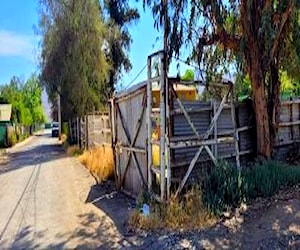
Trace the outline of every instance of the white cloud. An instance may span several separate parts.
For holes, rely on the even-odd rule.
[[[27,59],[32,60],[34,59],[34,51],[36,50],[38,41],[37,37],[29,35],[26,35],[14,33],[6,30],[0,30],[0,57],[9,57],[13,56],[18,57],[23,57]]]

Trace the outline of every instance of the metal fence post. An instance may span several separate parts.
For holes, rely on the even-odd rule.
[[[161,200],[164,201],[165,199],[165,140],[166,124],[165,120],[166,110],[166,84],[165,86],[166,81],[165,68],[166,67],[165,62],[165,52],[161,53],[160,54],[160,69],[161,73],[160,82],[160,171],[161,181],[160,185],[161,193]]]

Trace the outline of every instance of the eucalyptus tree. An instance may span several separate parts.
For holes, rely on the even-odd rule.
[[[107,90],[104,85],[108,78],[109,66],[104,53],[104,38],[107,34],[101,13],[99,2],[95,0],[40,0],[40,32],[42,37],[41,46],[41,59],[40,63],[42,75],[41,76],[42,81],[47,90],[50,100],[55,108],[57,93],[61,96],[62,117],[65,119],[76,116],[81,116],[86,112],[101,108],[107,100]]]
[[[208,66],[207,71],[211,70],[216,74],[234,64],[244,75],[248,74],[251,82],[256,118],[257,140],[257,152],[264,157],[271,157],[274,140],[276,136],[279,121],[280,83],[279,70],[286,70],[289,74],[299,78],[299,54],[300,50],[299,43],[300,34],[299,23],[299,1],[293,0],[223,0],[168,0],[168,12],[161,0],[144,0],[144,4],[152,7],[155,24],[159,27],[166,24],[168,35],[168,54],[170,58],[174,55],[178,56],[182,47],[192,48],[190,59],[198,62],[200,66]]]
[[[108,61],[109,61],[111,66],[109,74],[108,85],[107,87],[113,92],[118,81],[121,77],[123,71],[128,72],[132,66],[128,54],[132,40],[129,30],[129,27],[136,22],[137,22],[140,16],[136,8],[131,8],[128,0],[104,0],[99,2],[101,2],[101,6],[103,6],[103,10],[107,27],[108,28],[106,48]]]

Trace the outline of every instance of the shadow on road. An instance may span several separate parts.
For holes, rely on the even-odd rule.
[[[50,140],[49,144],[45,143],[32,146],[28,145],[25,147],[12,152],[8,153],[8,157],[9,161],[8,164],[0,165],[0,174],[6,173],[12,171],[25,167],[31,166],[48,162],[62,158],[67,156],[64,151],[60,144],[51,142]],[[33,137],[44,137],[46,138],[50,136],[46,135],[36,135]]]
[[[118,230],[121,234],[125,235],[129,234],[128,229],[128,224],[127,226],[128,219],[130,212],[134,209],[135,205],[135,200],[127,196],[122,193],[117,191],[115,184],[111,179],[102,184],[93,185],[90,190],[85,202],[93,204],[97,208],[105,212],[106,215],[110,217],[110,218],[114,223]]]

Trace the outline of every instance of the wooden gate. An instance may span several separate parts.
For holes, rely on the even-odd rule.
[[[113,131],[113,144],[115,155],[115,166],[116,180],[118,187],[126,193],[132,196],[137,196],[142,189],[143,188],[147,188],[147,156],[146,152],[147,144],[146,108],[146,83],[141,83],[128,91],[123,93],[113,99],[111,104],[112,106],[111,119]]]

